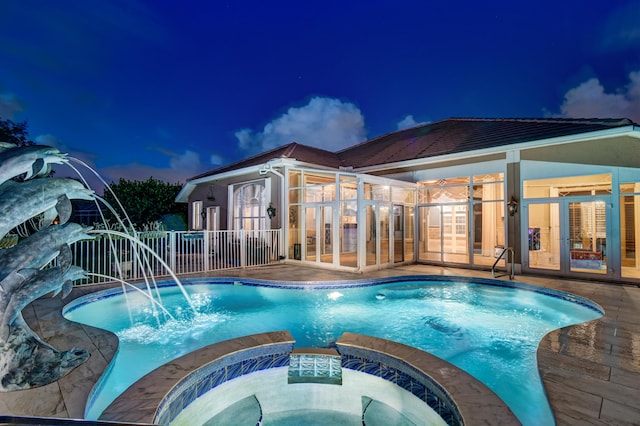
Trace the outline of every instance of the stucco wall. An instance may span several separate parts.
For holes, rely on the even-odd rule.
[[[521,160],[528,160],[583,164],[602,165],[624,167],[638,167],[640,164],[640,139],[625,136],[615,138],[587,141],[522,150],[520,153]]]

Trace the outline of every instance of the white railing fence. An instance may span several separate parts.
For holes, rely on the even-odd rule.
[[[207,231],[191,232],[167,231],[140,232],[136,234],[142,244],[137,244],[125,238],[116,238],[102,235],[94,240],[78,242],[72,245],[73,264],[83,268],[89,273],[89,279],[75,281],[74,285],[80,285],[111,281],[115,278],[130,280],[143,279],[150,276],[161,277],[170,275],[165,263],[176,274],[204,273],[209,271],[263,265],[280,260],[282,241],[282,233],[280,229],[272,230]]]

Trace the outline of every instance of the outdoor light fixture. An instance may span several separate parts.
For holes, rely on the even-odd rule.
[[[512,195],[510,202],[507,202],[508,212],[510,216],[514,216],[518,211],[518,203]]]
[[[203,207],[200,213],[201,216],[203,221],[206,219],[206,212],[204,208]]]
[[[276,208],[270,203],[268,208],[267,209],[267,213],[270,219],[274,218],[276,215]]]

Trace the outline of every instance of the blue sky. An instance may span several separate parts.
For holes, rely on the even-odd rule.
[[[426,1],[257,1],[19,0],[0,0],[0,118],[28,122],[30,137],[40,143],[54,145],[97,168],[107,181],[155,177],[175,184],[197,174],[292,141],[334,150],[405,127],[455,117],[628,117],[640,123],[640,0],[599,2],[571,0],[430,2]]]

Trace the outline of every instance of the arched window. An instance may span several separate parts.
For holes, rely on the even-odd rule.
[[[251,230],[266,229],[267,223],[267,215],[266,210],[268,205],[267,198],[267,189],[264,181],[257,181],[255,182],[234,185],[233,190],[233,229],[240,230],[240,229]]]

